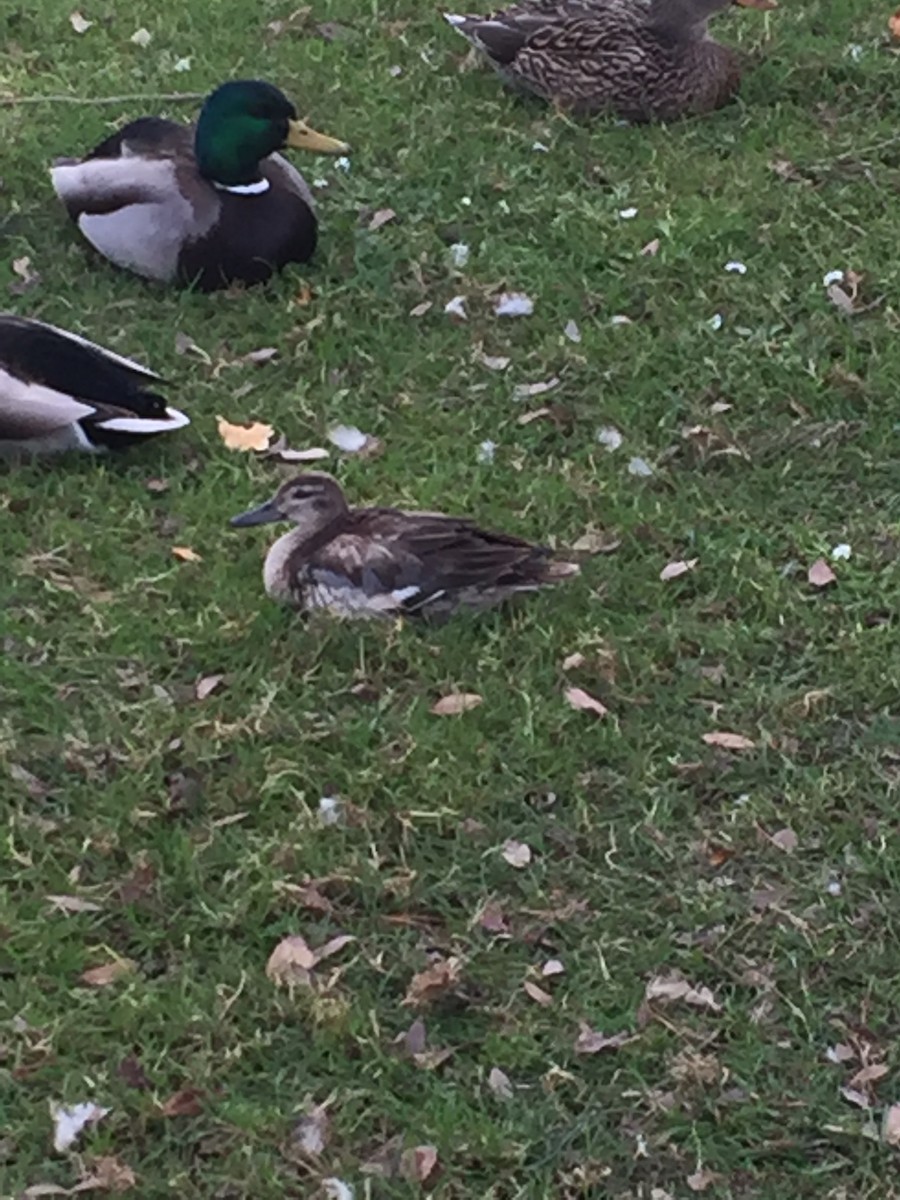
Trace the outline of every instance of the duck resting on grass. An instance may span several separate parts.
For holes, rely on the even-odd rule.
[[[168,406],[155,389],[161,382],[159,376],[143,366],[52,325],[8,314],[0,314],[0,460],[76,449],[95,453],[127,447],[150,437],[189,425],[189,417]]]
[[[327,473],[309,472],[284,483],[267,503],[231,519],[231,525],[240,527],[290,520],[296,527],[277,540],[268,551],[263,572],[266,593],[272,598],[305,611],[324,610],[343,618],[396,618],[406,616],[444,620],[457,610],[475,611],[493,607],[522,592],[532,592],[578,573],[577,564],[553,560],[549,550],[513,536],[483,531],[470,520],[437,513],[406,511],[388,507],[350,508],[337,481]]]
[[[225,82],[206,99],[195,128],[154,116],[134,120],[94,148],[84,159],[58,159],[51,171],[53,187],[88,242],[115,265],[154,280],[212,291],[236,282],[263,283],[288,263],[309,261],[317,243],[317,223],[312,195],[302,176],[278,151],[286,147],[339,155],[349,149],[345,143],[319,133],[297,118],[296,109],[279,89],[261,80]]]
[[[524,0],[485,17],[444,13],[445,19],[484,56],[504,81],[519,90],[532,93],[579,117],[609,112],[632,122],[665,121],[713,110],[728,102],[739,88],[741,69],[737,53],[711,39],[706,26],[710,16],[732,3],[744,7],[775,8],[774,0]]]

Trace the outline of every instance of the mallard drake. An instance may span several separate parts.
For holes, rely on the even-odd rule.
[[[88,242],[114,264],[148,278],[213,291],[234,282],[263,283],[289,262],[308,262],[316,247],[317,225],[312,195],[302,176],[277,151],[287,146],[330,154],[347,152],[346,144],[310,129],[281,91],[267,82],[253,80],[224,83],[206,99],[195,128],[153,116],[136,119],[95,147],[85,158],[57,160],[51,171],[53,187]]]
[[[76,449],[97,452],[128,446],[149,437],[184,427],[191,422],[182,412],[168,406],[153,388],[161,383],[160,377],[143,366],[55,326],[9,314],[0,314],[0,457],[6,458]]]
[[[486,17],[443,13],[449,24],[483,54],[506,83],[539,96],[578,116],[609,112],[634,122],[670,119],[714,110],[730,100],[739,86],[741,74],[738,54],[708,37],[707,18],[732,3],[745,7],[774,7],[772,0],[525,0]]]
[[[431,512],[405,511],[388,507],[350,508],[337,481],[327,473],[309,472],[284,483],[267,503],[230,519],[233,526],[249,526],[291,520],[296,527],[277,540],[268,551],[263,572],[265,589],[269,597],[307,611],[322,609],[344,618],[415,616],[442,620],[458,609],[479,610],[492,607],[521,592],[531,592],[577,573],[577,564],[552,560],[549,550],[510,535],[483,531],[470,520]]]

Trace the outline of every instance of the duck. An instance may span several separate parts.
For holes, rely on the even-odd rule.
[[[317,222],[312,194],[301,174],[278,151],[287,147],[327,154],[346,154],[348,144],[318,132],[297,117],[296,107],[276,86],[261,80],[237,80],[223,83],[206,98],[194,127],[151,115],[131,121],[80,159],[58,159],[51,168],[52,187],[88,243],[113,264],[148,279],[210,292],[236,284],[253,285],[266,282],[288,263],[308,263],[317,245]]]
[[[712,39],[708,32],[708,18],[730,4],[764,9],[775,7],[775,0],[525,0],[484,17],[445,12],[444,19],[480,52],[506,83],[521,91],[532,93],[577,117],[607,113],[634,123],[665,121],[708,112],[727,104],[738,91],[742,73],[738,53]]]
[[[7,459],[77,450],[98,453],[124,448],[191,424],[188,416],[168,406],[156,389],[163,383],[159,376],[147,368],[68,331],[40,321],[11,314],[0,314],[0,458]]]
[[[519,593],[534,592],[579,573],[578,564],[556,560],[548,549],[512,535],[486,531],[469,519],[433,512],[410,511],[389,507],[350,507],[338,480],[325,472],[308,472],[284,482],[269,501],[231,518],[232,527],[245,527],[289,520],[294,527],[273,543],[266,556],[262,577],[268,597],[309,614],[319,609],[341,619],[420,618],[440,623],[459,611],[477,611],[495,607]]]

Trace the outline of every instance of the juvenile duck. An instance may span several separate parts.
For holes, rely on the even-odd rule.
[[[577,564],[552,560],[550,551],[513,536],[483,531],[469,520],[436,513],[405,511],[388,507],[350,508],[337,481],[327,473],[309,472],[284,483],[269,502],[231,519],[232,526],[246,526],[291,520],[296,527],[274,542],[264,562],[264,585],[268,596],[306,611],[325,609],[337,617],[356,618],[412,616],[442,620],[458,610],[479,610],[495,606],[519,592],[530,592],[578,573]]]
[[[96,453],[130,446],[146,438],[189,425],[188,416],[168,406],[153,388],[161,383],[160,377],[143,366],[68,332],[42,322],[0,313],[0,459],[77,449]]]
[[[51,170],[53,187],[89,244],[116,265],[150,279],[213,291],[234,282],[262,283],[290,262],[308,262],[316,247],[317,225],[312,195],[300,173],[276,151],[288,147],[333,154],[348,151],[346,144],[316,132],[297,117],[296,109],[280,90],[266,82],[253,80],[224,83],[206,99],[195,128],[153,116],[136,119],[94,148],[84,159],[60,159]]]
[[[707,22],[710,15],[732,3],[745,7],[774,8],[774,0],[524,0],[484,18],[445,13],[445,20],[482,53],[505,82],[584,117],[607,111],[632,122],[663,121],[710,111],[728,103],[739,87],[741,71],[737,53],[709,38]]]

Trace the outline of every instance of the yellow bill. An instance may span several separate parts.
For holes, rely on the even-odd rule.
[[[304,120],[290,120],[286,146],[319,153],[332,154],[346,154],[350,148],[348,144],[318,132],[310,127]]]

